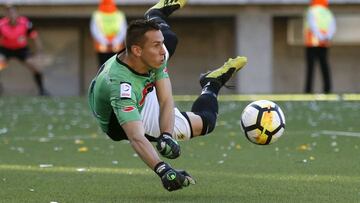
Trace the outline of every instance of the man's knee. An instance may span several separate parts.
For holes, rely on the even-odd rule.
[[[203,122],[203,126],[202,130],[201,135],[205,135],[210,133],[215,129],[217,117],[215,113],[205,111],[203,112],[194,112],[194,114],[199,115],[201,118]]]

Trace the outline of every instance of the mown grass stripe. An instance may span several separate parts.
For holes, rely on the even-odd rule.
[[[220,95],[219,97],[219,101],[246,101],[263,100],[261,99],[276,101],[342,101],[340,100],[349,101],[360,101],[360,94],[243,94],[245,95],[239,94],[234,94],[230,95]],[[199,96],[197,95],[174,95],[175,102],[176,101],[193,101]]]
[[[360,176],[343,176],[338,175],[334,176],[330,175],[317,175],[295,174],[290,174],[286,175],[282,174],[258,174],[260,173],[252,174],[224,172],[216,171],[218,172],[208,171],[196,171],[192,170],[193,175],[201,174],[203,176],[221,176],[237,178],[243,178],[260,179],[282,181],[291,181],[314,182],[332,182],[337,183],[341,182],[352,183],[360,183]],[[152,171],[148,169],[128,168],[106,168],[90,167],[86,168],[80,167],[64,167],[58,166],[46,168],[42,168],[38,166],[28,165],[0,165],[0,170],[7,171],[15,171],[13,170],[22,171],[55,173],[89,173],[112,174],[141,175],[154,175]],[[79,172],[78,169],[85,169]]]

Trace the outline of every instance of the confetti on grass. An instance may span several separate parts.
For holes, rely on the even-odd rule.
[[[301,151],[310,151],[311,149],[310,145],[308,144],[303,144],[297,147],[297,149]]]
[[[75,144],[84,144],[84,141],[80,139],[76,139],[75,142]]]
[[[5,134],[9,131],[8,130],[7,128],[1,128],[0,131],[0,135]]]
[[[79,149],[78,147],[78,152],[87,152],[88,150],[88,148],[86,147],[80,147]]]

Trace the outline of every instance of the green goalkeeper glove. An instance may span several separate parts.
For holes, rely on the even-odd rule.
[[[174,159],[180,156],[180,146],[176,140],[171,137],[173,136],[169,133],[163,132],[158,138],[156,147],[160,154],[165,157],[170,159]]]
[[[169,191],[173,191],[181,189],[184,187],[188,187],[191,184],[195,184],[195,181],[186,171],[182,170],[176,170],[166,163],[162,162],[161,162],[156,165],[156,166],[154,170],[158,175],[161,179],[163,185],[165,189]]]

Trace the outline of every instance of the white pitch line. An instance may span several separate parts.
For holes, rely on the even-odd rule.
[[[42,172],[64,172],[77,173],[81,172],[90,173],[101,173],[108,174],[106,173],[115,174],[137,174],[146,175],[151,174],[149,169],[145,170],[147,169],[125,168],[110,168],[88,167],[73,167],[53,166],[50,163],[48,167],[41,167],[41,165],[37,166],[31,165],[12,165],[0,164],[0,170],[21,171]]]
[[[193,170],[192,172],[196,174],[200,174],[215,177],[224,176],[228,178],[257,179],[274,180],[279,181],[320,182],[348,182],[354,184],[360,184],[360,177],[355,175],[351,176],[339,175],[334,176],[332,175],[294,174],[288,174],[254,173],[237,173],[213,171],[201,171]],[[90,167],[85,168],[81,167],[68,167],[56,166],[45,168],[41,168],[40,166],[28,165],[12,165],[0,164],[0,171],[21,171],[56,173],[83,173],[87,174],[91,173],[106,174],[115,174],[138,175],[153,175],[152,171],[148,169],[138,168],[112,168]]]
[[[338,136],[343,136],[356,137],[360,137],[360,132],[354,132],[338,131],[330,131],[325,130],[321,131],[321,134],[325,135]]]
[[[2,138],[0,135],[0,139],[1,138],[13,141],[35,141],[46,142],[54,140],[74,140],[79,139],[83,140],[98,139],[107,139],[107,137],[102,135],[93,136],[91,135],[69,135],[67,136],[55,136],[51,137],[43,136],[44,137],[36,136],[17,137],[3,136]]]
[[[98,139],[105,140],[110,139],[104,134],[105,135],[100,134],[95,136],[89,135],[81,135],[55,136],[51,137],[43,136],[45,137],[33,136],[18,137],[4,136],[0,136],[0,138],[2,138],[11,141],[36,141],[45,142],[57,140],[77,140],[75,139],[87,140]],[[338,131],[333,131],[323,130],[321,131],[315,131],[314,133],[318,135],[340,136],[356,137],[360,137],[360,132],[356,132]],[[297,134],[295,135],[301,134],[301,135],[305,134],[309,134],[309,132],[307,131],[292,131],[288,133],[291,134]],[[243,135],[240,132],[239,135]],[[284,132],[287,134],[287,131]]]

